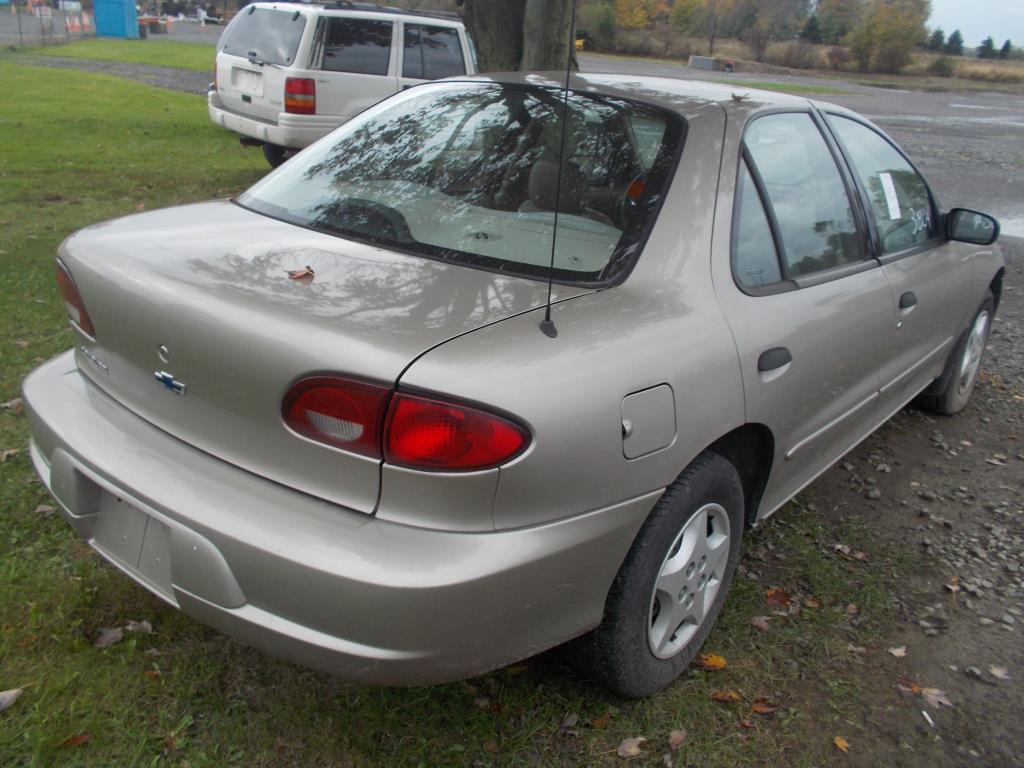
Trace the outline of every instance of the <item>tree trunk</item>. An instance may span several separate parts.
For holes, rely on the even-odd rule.
[[[562,70],[574,48],[570,48],[570,32],[572,0],[462,0],[467,29],[478,47],[481,72],[528,70]]]
[[[571,0],[527,0],[523,29],[523,51],[520,68],[524,70],[565,70],[571,54],[575,51],[575,36],[570,34],[574,24]]]
[[[476,44],[479,52],[479,66],[481,72],[514,71],[518,69],[523,55],[523,31],[527,0],[464,0],[463,4],[466,27]]]

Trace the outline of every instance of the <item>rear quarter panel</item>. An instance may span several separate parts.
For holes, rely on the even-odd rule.
[[[735,346],[712,289],[709,256],[724,116],[720,108],[710,107],[690,121],[684,153],[658,221],[633,273],[620,285],[553,306],[552,315],[559,335],[551,340],[537,328],[544,310],[530,312],[452,340],[420,358],[402,377],[401,386],[427,390],[483,403],[515,415],[528,424],[534,438],[528,451],[500,470],[494,505],[494,526],[499,529],[527,526],[596,509],[667,486],[709,443],[744,422],[743,394]],[[669,446],[630,461],[624,457],[621,406],[625,395],[666,383],[673,389],[675,412],[663,416],[676,421],[676,437]]]

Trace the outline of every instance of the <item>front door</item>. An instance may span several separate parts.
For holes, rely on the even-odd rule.
[[[846,116],[830,114],[827,120],[851,164],[868,214],[876,253],[892,289],[892,332],[886,347],[880,351],[881,405],[887,416],[897,410],[941,374],[944,363],[955,344],[955,337],[971,310],[963,286],[971,284],[970,251],[963,246],[943,240],[937,214],[926,182],[896,147],[870,126]]]

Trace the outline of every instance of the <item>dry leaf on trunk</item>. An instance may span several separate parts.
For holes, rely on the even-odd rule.
[[[644,737],[634,737],[623,740],[618,747],[617,753],[620,758],[628,759],[642,755],[642,744],[648,740]]]
[[[706,654],[701,654],[698,659],[700,666],[707,670],[720,670],[727,667],[727,662],[724,657],[713,653]]]
[[[0,713],[11,707],[22,694],[24,689],[22,688],[18,688],[0,692]]]

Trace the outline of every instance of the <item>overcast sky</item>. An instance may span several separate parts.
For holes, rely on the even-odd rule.
[[[997,49],[1008,37],[1017,47],[1024,47],[1024,0],[932,0],[932,13],[928,22],[929,28],[941,27],[947,35],[956,29],[960,30],[967,46],[977,46],[986,37],[990,35],[995,39]]]

